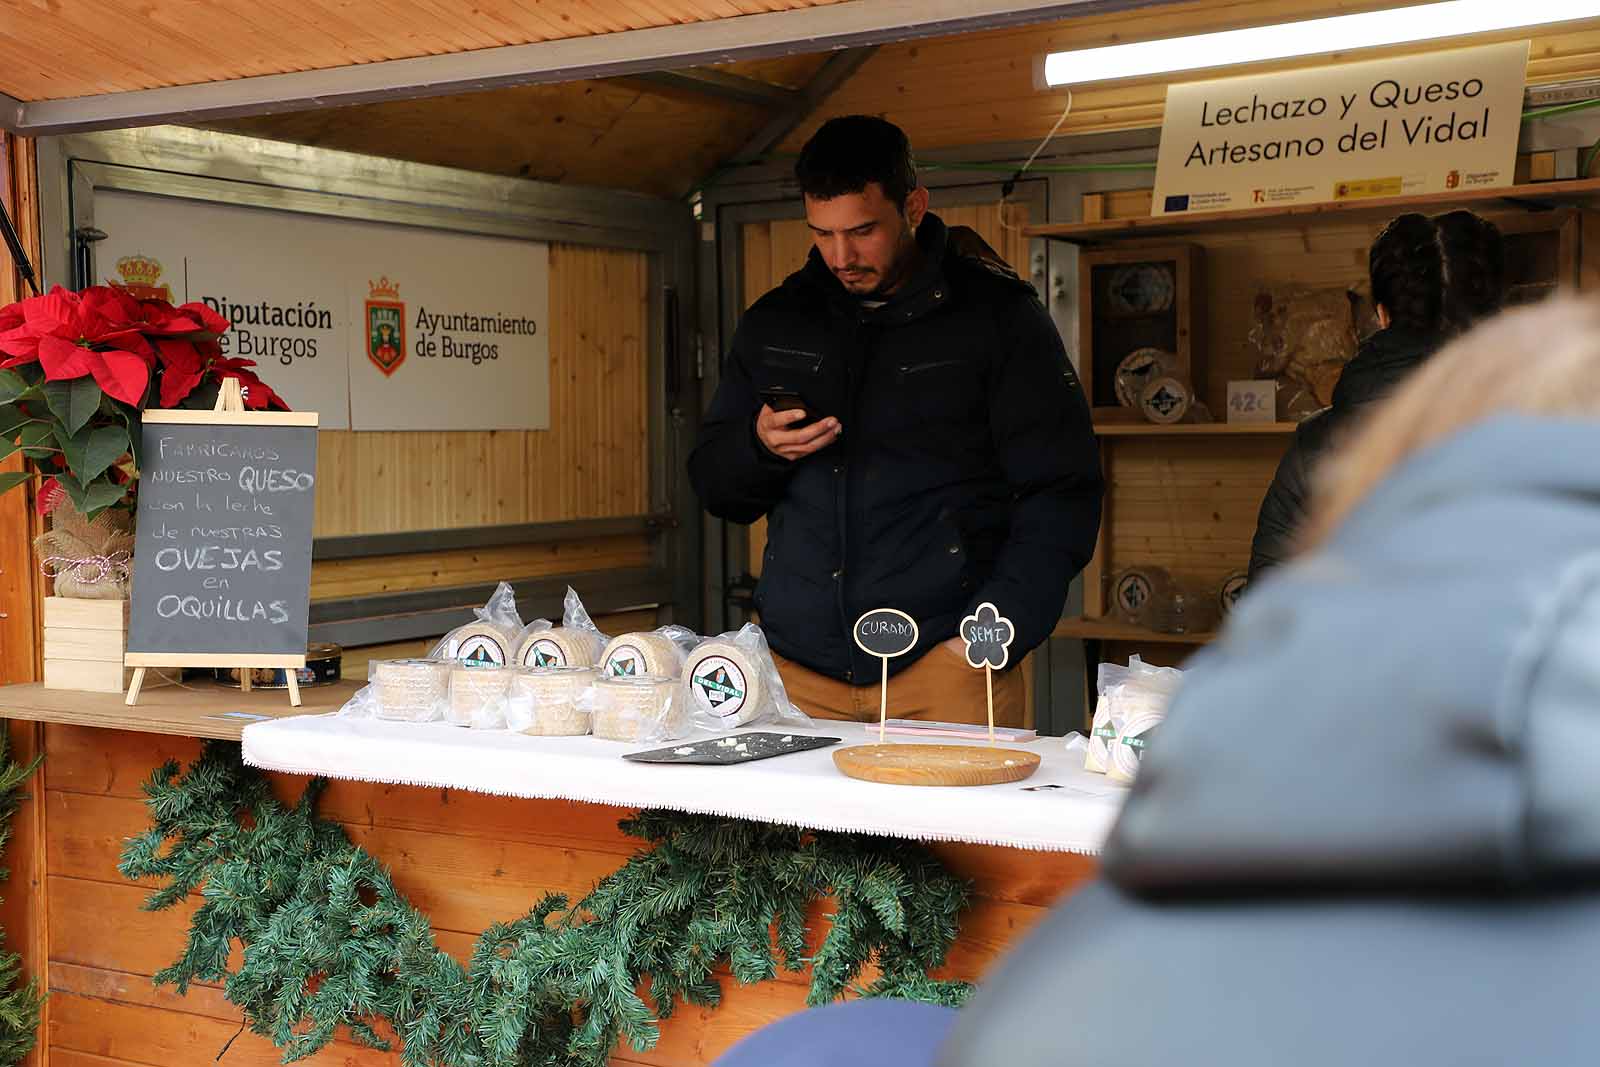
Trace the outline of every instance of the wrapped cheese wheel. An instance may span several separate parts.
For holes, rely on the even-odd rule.
[[[472,666],[459,664],[451,668],[449,679],[449,698],[445,720],[457,726],[476,726],[480,728],[496,728],[504,724],[504,706],[512,673],[501,666]]]
[[[591,713],[583,698],[600,676],[594,667],[554,667],[514,670],[511,677],[506,709],[506,725],[513,731],[542,736],[568,736],[589,734],[591,725]]]
[[[517,631],[495,623],[480,620],[454,629],[444,638],[441,651],[445,658],[476,665],[506,666],[511,663],[516,647]]]
[[[1159,424],[1174,424],[1184,421],[1194,401],[1193,389],[1185,379],[1175,374],[1161,374],[1150,378],[1142,392],[1139,406],[1147,421]]]
[[[704,715],[708,714],[727,728],[744,725],[756,719],[764,709],[765,694],[761,667],[749,653],[730,640],[714,639],[700,644],[688,658],[683,673],[683,688],[691,709]]]
[[[440,718],[448,699],[451,664],[436,660],[405,659],[373,662],[371,669],[371,677],[376,693],[375,715],[379,718],[410,722],[426,722]]]
[[[592,729],[595,736],[612,740],[642,742],[674,739],[683,735],[688,729],[687,714],[680,699],[675,679],[657,676],[602,677],[594,685],[586,698],[592,713]]]
[[[605,648],[600,659],[602,673],[608,677],[630,677],[655,676],[676,679],[682,676],[686,654],[681,644],[658,632],[626,634],[613,639]]]
[[[518,666],[534,668],[589,667],[599,663],[605,640],[597,631],[563,626],[532,631],[523,637],[515,653],[514,662]]]
[[[1130,782],[1134,780],[1150,743],[1156,730],[1165,719],[1165,707],[1139,707],[1128,712],[1124,719],[1115,742],[1109,747],[1108,778],[1119,781]]]

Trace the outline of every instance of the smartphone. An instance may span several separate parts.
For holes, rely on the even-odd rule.
[[[791,425],[789,429],[797,429],[808,425],[816,421],[817,415],[801,394],[792,390],[781,387],[766,387],[759,392],[766,405],[776,412],[781,412],[799,409],[807,411],[807,417]]]

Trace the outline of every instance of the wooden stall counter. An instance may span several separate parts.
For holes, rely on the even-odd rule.
[[[10,945],[49,991],[33,1065],[107,1067],[209,1062],[232,1040],[223,1062],[238,1067],[271,1067],[283,1054],[264,1038],[241,1030],[241,1014],[215,983],[198,984],[184,997],[150,978],[182,954],[191,919],[203,901],[197,892],[169,911],[143,910],[155,882],[129,882],[117,870],[126,841],[152,826],[141,786],[168,759],[187,765],[200,756],[203,738],[236,739],[250,722],[325,713],[341,705],[356,686],[305,689],[305,706],[291,710],[282,691],[241,692],[214,686],[151,689],[139,707],[126,708],[117,696],[47,690],[31,685],[0,688],[0,716],[7,717],[15,758],[46,757],[29,786],[3,861],[12,870],[0,914]],[[579,898],[638,852],[642,843],[617,829],[628,807],[488,795],[467,790],[334,780],[319,801],[318,812],[391,870],[395,887],[431,920],[439,947],[463,963],[484,928],[522,915],[546,893],[557,892]],[[976,980],[1068,890],[1092,876],[1096,861],[1088,855],[955,843],[928,845],[947,869],[972,881],[974,894],[941,977]],[[684,1004],[662,1024],[660,1042],[647,1052],[619,1044],[610,1062],[680,1067],[710,1063],[744,1034],[804,1007],[809,971],[742,986],[720,970],[723,998],[715,1009]],[[399,1054],[373,1051],[343,1036],[304,1063],[319,1067],[399,1065]],[[293,803],[308,782],[302,775],[267,774],[278,800]],[[812,908],[812,944],[827,926],[826,909]],[[885,797],[901,797],[905,790],[885,786]]]

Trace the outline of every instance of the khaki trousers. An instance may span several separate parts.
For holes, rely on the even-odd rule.
[[[919,719],[961,723],[987,723],[985,672],[970,668],[962,656],[941,644],[928,651],[920,660],[888,681],[888,718]],[[821,675],[772,653],[790,701],[812,717],[820,719],[877,722],[880,710],[879,685],[858,687]],[[993,674],[995,721],[996,726],[1022,726],[1025,707],[1025,686],[1019,669]]]

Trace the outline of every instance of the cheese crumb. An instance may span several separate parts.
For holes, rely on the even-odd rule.
[[[682,747],[674,750],[676,755],[689,755],[694,753],[695,749],[691,746],[689,747]]]

